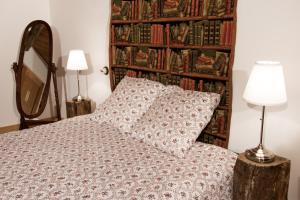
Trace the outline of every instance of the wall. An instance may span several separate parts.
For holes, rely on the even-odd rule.
[[[89,69],[83,72],[80,78],[81,93],[84,97],[88,97],[97,103],[101,103],[110,93],[109,77],[102,74],[100,70],[104,66],[108,66],[109,23],[109,1],[89,0],[91,1],[75,0],[50,0],[50,10],[52,23],[52,27],[54,34],[54,57],[59,69],[58,80],[59,93],[61,101],[65,103],[65,99],[70,99],[77,94],[77,85],[75,71],[65,71],[69,49],[82,49],[86,54]],[[63,103],[62,104],[62,113],[65,117],[65,104]]]
[[[0,89],[1,93],[0,108],[0,127],[19,123],[19,115],[16,108],[15,95],[15,83],[14,74],[11,68],[12,63],[17,61],[19,47],[24,29],[28,23],[36,19],[41,19],[49,22],[50,17],[49,12],[49,1],[31,0],[22,1],[18,0],[1,0],[0,13],[0,24],[1,28],[0,37]],[[38,7],[40,9],[35,9]]]
[[[229,148],[237,152],[241,152],[248,148],[256,147],[259,141],[260,127],[261,108],[249,105],[242,100],[242,94],[252,67],[256,60],[271,60],[280,61],[284,68],[288,100],[286,105],[267,109],[265,121],[265,135],[264,142],[266,147],[277,154],[287,157],[292,160],[292,167],[290,181],[289,200],[295,200],[300,199],[300,140],[300,108],[299,104],[300,100],[299,78],[300,70],[299,50],[300,40],[300,11],[300,0],[288,0],[284,1],[274,0],[267,0],[263,1],[257,0],[240,0],[238,3],[238,25],[235,62],[234,66],[233,83],[234,89],[233,112],[230,141]]]

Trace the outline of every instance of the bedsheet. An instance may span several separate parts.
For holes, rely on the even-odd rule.
[[[196,200],[231,200],[233,168],[237,156],[233,152],[216,146],[200,143],[194,144],[185,157],[180,159],[121,133],[117,129],[106,123],[101,124],[91,120],[88,115],[64,120],[55,123],[0,135],[0,200],[21,199],[42,199],[65,200],[81,199],[138,200],[142,199],[151,200],[183,200],[187,199]]]

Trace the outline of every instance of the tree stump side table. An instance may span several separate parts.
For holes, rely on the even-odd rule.
[[[270,163],[257,163],[247,159],[245,156],[245,152],[239,155],[234,168],[233,187],[233,200],[287,200],[288,188],[289,184],[290,168],[290,160],[282,157],[276,156],[274,162]]]
[[[91,112],[91,100],[89,99],[84,99],[81,101],[76,101],[70,100],[72,101],[66,101],[67,116],[68,118],[81,115],[90,114]]]

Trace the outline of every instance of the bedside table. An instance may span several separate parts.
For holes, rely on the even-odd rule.
[[[290,172],[290,160],[282,157],[276,156],[274,162],[268,163],[258,163],[248,160],[245,156],[245,152],[239,155],[234,168],[233,187],[233,200],[287,200],[288,189]]]
[[[72,117],[86,114],[90,114],[91,112],[91,100],[87,99],[84,99],[84,100],[77,102],[79,101],[66,101],[67,116],[68,118]]]

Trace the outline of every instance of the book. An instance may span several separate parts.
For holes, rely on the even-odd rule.
[[[129,1],[117,0],[113,0],[112,3],[112,19],[115,20],[127,20],[131,19],[131,3],[133,2]]]
[[[132,70],[128,70],[126,73],[127,76],[132,77],[137,77],[137,72]]]
[[[131,41],[131,26],[127,25],[123,25],[125,26],[119,26],[115,27],[114,32],[115,41],[120,42],[127,42]]]
[[[113,47],[113,64],[116,65],[122,65],[127,66],[132,64],[132,58],[131,47],[119,48]]]
[[[215,5],[214,13],[211,13],[215,16],[224,16],[226,13],[227,6],[227,2],[229,5],[229,2],[226,1],[228,0],[216,0]]]
[[[226,112],[223,110],[216,110],[213,115],[209,124],[206,129],[206,132],[211,134],[214,135],[223,135],[227,133],[225,133],[226,127]]]
[[[164,17],[172,17],[179,16],[178,8],[179,4],[179,0],[165,0],[163,2],[163,13]],[[183,0],[180,0],[181,1]]]
[[[139,48],[135,48],[135,51],[136,49],[134,56],[133,54],[134,58],[134,65],[140,66],[147,67],[148,63],[148,48],[146,47],[141,47]]]
[[[211,50],[205,50],[201,51],[198,51],[196,54],[195,51],[193,57],[197,57],[196,59],[192,58],[194,62],[192,64],[192,71],[195,72],[200,73],[204,73],[219,76],[226,76],[229,62],[229,53],[219,51]]]
[[[208,20],[204,20],[203,23],[203,30],[204,28],[203,33],[203,45],[208,45],[209,43],[209,32],[210,24]]]
[[[220,45],[220,34],[221,22],[222,24],[221,20],[216,20],[214,24],[215,25],[214,30],[214,40],[213,44],[216,45]]]
[[[210,45],[214,45],[215,43],[215,22],[214,20],[210,20],[209,23],[209,27],[208,40],[208,44]]]

